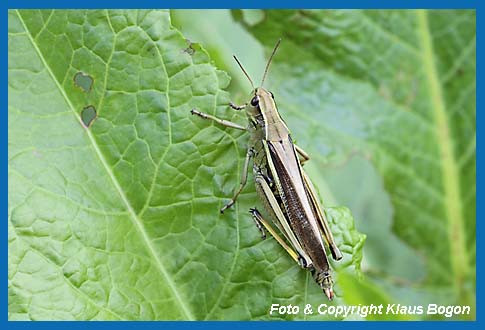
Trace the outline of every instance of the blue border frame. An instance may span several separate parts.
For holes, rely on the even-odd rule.
[[[240,8],[374,8],[378,9],[391,8],[409,9],[416,8],[428,8],[443,9],[448,8],[477,9],[477,72],[476,76],[477,88],[477,155],[476,159],[477,167],[476,181],[477,185],[477,220],[483,218],[482,194],[480,188],[483,177],[478,170],[482,162],[482,156],[479,147],[483,138],[479,128],[482,124],[482,116],[479,110],[481,90],[480,78],[482,71],[480,63],[481,42],[483,38],[479,20],[481,9],[480,1],[476,0],[420,0],[348,0],[344,1],[328,0],[324,2],[315,0],[301,0],[296,3],[285,0],[258,1],[250,0],[244,1],[234,0],[230,2],[218,0],[213,0],[205,3],[195,0],[186,0],[182,3],[174,0],[162,1],[139,0],[132,3],[109,0],[100,0],[93,2],[74,0],[69,1],[61,0],[46,0],[42,1],[24,0],[5,0],[0,3],[4,19],[0,21],[5,31],[2,35],[3,43],[8,49],[8,15],[7,10],[13,8],[165,8]],[[482,286],[477,282],[476,289],[476,312],[477,322],[455,322],[439,321],[403,323],[399,322],[338,322],[324,323],[282,322],[240,322],[236,321],[220,322],[213,321],[205,322],[169,321],[161,322],[136,322],[130,321],[94,322],[27,322],[2,320],[1,325],[8,328],[19,329],[29,328],[48,329],[63,329],[67,327],[83,329],[87,327],[96,329],[109,328],[113,329],[142,327],[146,329],[194,329],[205,328],[224,329],[228,327],[234,329],[261,328],[268,329],[277,328],[281,330],[312,326],[321,327],[329,326],[335,329],[341,329],[357,326],[363,329],[415,326],[421,328],[438,328],[446,329],[458,327],[463,328],[476,328],[483,325],[482,310]],[[4,98],[2,115],[4,146],[3,153],[7,159],[2,165],[4,173],[8,173],[8,88],[8,74],[2,80]],[[5,177],[3,213],[8,215],[8,188],[7,183],[8,177]],[[477,251],[481,251],[482,244],[478,238],[483,231],[482,225],[477,221]],[[477,253],[477,279],[481,278],[482,255]],[[3,253],[4,266],[8,261],[8,236],[5,232],[6,243]],[[8,289],[6,285],[2,290],[4,294],[4,308],[8,311]],[[8,62],[8,53],[5,48],[1,55],[4,63]],[[8,279],[8,266],[5,270]]]
[[[311,321],[307,322],[303,321],[258,321],[182,321],[143,321],[139,322],[135,321],[90,322],[86,321],[50,321],[40,322],[18,321],[10,321],[2,325],[12,329],[64,329],[68,327],[71,329],[84,329],[88,328],[93,329],[133,329],[137,327],[143,327],[143,329],[165,330],[168,329],[188,330],[199,329],[225,329],[229,328],[234,330],[245,329],[275,329],[282,330],[303,328],[310,329],[328,327],[335,330],[342,329],[348,329],[352,327],[360,329],[370,329],[407,328],[411,326],[423,329],[439,328],[444,330],[457,328],[464,329],[479,328],[479,322],[461,321],[362,321],[350,321],[346,322],[334,321]]]
[[[181,8],[201,8],[205,9],[218,8],[243,8],[247,9],[254,8],[324,8],[332,9],[343,8],[376,8],[383,9],[400,8],[398,9],[413,8],[477,8],[479,5],[479,0],[411,0],[396,0],[392,1],[386,0],[328,0],[324,1],[312,0],[303,0],[296,2],[291,2],[287,0],[278,1],[274,0],[259,1],[251,0],[244,1],[234,0],[230,2],[219,0],[213,0],[202,3],[201,1],[193,0],[178,1],[170,0],[166,1],[142,0],[130,3],[121,1],[105,0],[93,2],[74,0],[69,1],[57,0],[45,0],[41,2],[33,0],[11,0],[5,7],[10,8],[119,8],[172,8],[176,9]]]

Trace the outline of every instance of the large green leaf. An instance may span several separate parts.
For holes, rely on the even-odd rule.
[[[9,319],[267,319],[270,304],[318,304],[325,301],[322,293],[306,271],[300,269],[271,238],[263,242],[247,211],[258,202],[253,187],[248,187],[232,211],[220,216],[219,209],[237,186],[248,137],[190,116],[191,107],[243,123],[242,115],[226,110],[229,98],[224,89],[230,80],[227,74],[214,68],[206,52],[196,44],[190,44],[171,26],[168,11],[9,11]],[[329,208],[328,212],[334,233],[345,257],[336,267],[359,275],[363,238],[354,228],[352,216],[346,208]],[[321,316],[290,315],[275,318],[325,318]],[[337,283],[336,294],[341,297],[342,290]]]
[[[322,165],[333,157],[338,160],[359,152],[369,158],[382,176],[394,209],[393,231],[424,258],[426,275],[417,288],[426,288],[447,297],[442,303],[460,303],[474,305],[475,295],[475,69],[475,10],[451,11],[376,11],[364,10],[352,11],[270,10],[262,13],[257,21],[246,11],[234,11],[233,15],[270,51],[278,38],[283,38],[282,47],[275,58],[271,73],[272,83],[268,84],[275,94],[282,113],[291,122],[303,121],[304,125],[293,127],[296,136],[308,142],[317,141],[313,148],[323,155]],[[373,236],[368,245],[383,245],[387,238]],[[386,251],[388,257],[399,256],[399,251]],[[355,182],[355,194],[366,189]]]

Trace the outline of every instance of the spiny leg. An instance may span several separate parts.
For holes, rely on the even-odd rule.
[[[261,237],[263,241],[264,240],[266,239],[266,233],[264,227],[262,226],[262,222],[258,220],[258,216],[255,214],[259,214],[259,217],[261,217],[258,210],[254,208],[252,208],[249,210],[256,225],[256,226],[261,233]]]
[[[299,157],[300,161],[300,164],[303,165],[306,161],[310,160],[310,156],[301,148],[299,146],[295,145],[295,148],[297,152],[301,157]]]
[[[246,154],[245,162],[243,167],[243,171],[241,177],[240,185],[238,189],[232,198],[220,211],[222,213],[228,208],[232,206],[243,189],[247,182],[247,178],[249,165],[250,161],[254,154],[254,150],[251,148],[249,148]]]
[[[256,222],[264,226],[264,227],[277,241],[287,252],[293,259],[293,260],[299,264],[300,264],[300,258],[296,252],[286,244],[286,243],[279,234],[276,233],[276,232],[269,223],[265,220],[257,209],[253,208],[250,211],[250,212]]]
[[[247,129],[244,127],[240,125],[227,120],[221,119],[211,115],[201,112],[195,109],[191,109],[191,114],[196,115],[204,119],[212,120],[226,127],[228,127],[246,131]]]
[[[299,257],[297,261],[301,266],[305,268],[313,264],[312,263],[311,259],[304,250],[290,227],[284,213],[273,192],[261,174],[257,174],[255,177],[256,189],[264,204],[267,205],[267,210],[269,214],[274,220],[275,225],[279,228],[283,235],[291,245]]]
[[[337,246],[335,242],[335,240],[331,231],[330,230],[326,216],[326,212],[327,211],[323,210],[323,213],[325,216],[324,220],[323,218],[324,226],[323,224],[324,229],[324,233],[325,239],[326,239],[332,254],[333,259],[337,261],[342,259],[343,257],[342,253],[341,252]]]

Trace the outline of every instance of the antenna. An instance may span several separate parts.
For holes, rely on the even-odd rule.
[[[253,90],[255,90],[255,88],[253,82],[248,74],[245,70],[244,68],[235,55],[233,55],[234,58],[243,72],[246,76],[250,82],[252,86]]]
[[[262,86],[263,86],[267,73],[273,57],[275,55],[276,51],[280,44],[281,41],[281,37],[277,42],[269,59],[266,66],[262,80],[261,85]]]

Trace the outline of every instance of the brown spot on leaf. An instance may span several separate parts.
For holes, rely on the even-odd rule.
[[[189,54],[191,57],[195,52],[196,51],[193,47],[193,43],[188,39],[186,39],[187,43],[188,43],[188,47],[182,50],[182,52]]]

